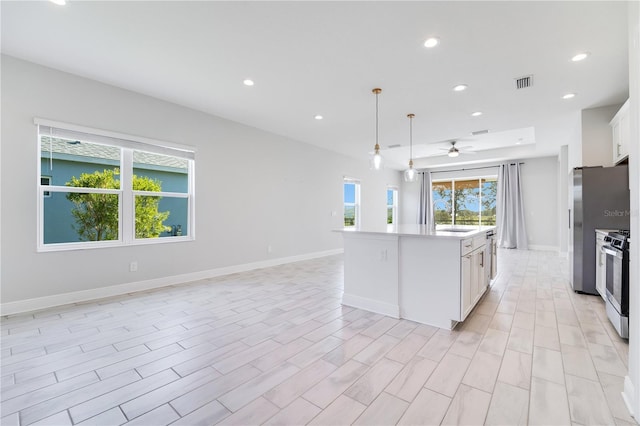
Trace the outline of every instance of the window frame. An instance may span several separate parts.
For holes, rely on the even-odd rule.
[[[36,125],[37,153],[36,159],[37,165],[37,252],[43,252],[130,246],[152,244],[162,244],[196,240],[195,203],[195,151],[194,147],[165,142],[103,130],[38,118],[33,118]],[[48,136],[69,139],[69,135],[80,136],[72,139],[83,140],[88,143],[116,147],[120,149],[119,172],[120,189],[114,189],[77,187],[42,184],[41,178],[48,176],[52,184],[51,177],[43,174],[41,169],[42,149],[41,139]],[[50,197],[52,193],[92,193],[113,194],[118,196],[118,240],[79,241],[56,243],[44,243],[45,208],[44,197],[48,191]],[[140,195],[183,198],[187,198],[187,235],[152,238],[137,238],[135,234],[135,197]],[[133,176],[134,170],[133,151],[141,151],[187,159],[187,192],[157,192],[133,190]]]
[[[482,185],[484,181],[497,181],[497,175],[484,175],[480,176],[460,177],[455,177],[443,179],[438,179],[432,180],[431,189],[433,194],[435,184],[447,183],[451,184],[451,222],[446,224],[441,224],[435,223],[436,226],[482,226],[482,219],[483,217],[482,212],[483,192]],[[455,205],[452,198],[455,196],[456,186],[456,182],[461,182],[464,181],[476,181],[478,184],[478,203],[479,207],[478,216],[478,223],[473,225],[460,225],[455,223],[456,214]],[[434,209],[434,223],[435,221],[435,207]]]
[[[360,180],[353,178],[347,177],[343,177],[342,194],[343,207],[342,216],[342,221],[344,229],[357,229],[360,227],[361,217],[360,219],[361,211],[361,184]],[[344,200],[344,184],[351,184],[355,185],[354,194],[354,203],[346,203]],[[344,225],[345,219],[345,207],[353,205],[354,209],[354,226],[348,226]]]
[[[399,192],[398,191],[398,187],[390,185],[388,185],[386,189],[387,191],[386,203],[387,209],[386,208],[387,214],[387,225],[397,225],[398,213],[398,206],[399,202],[398,197]],[[388,224],[388,210],[391,206],[392,210],[392,222]],[[390,206],[388,203],[388,192],[393,190],[392,195],[392,203]]]

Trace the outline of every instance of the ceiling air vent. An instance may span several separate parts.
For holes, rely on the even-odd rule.
[[[527,88],[532,86],[533,81],[533,77],[534,76],[531,75],[522,77],[515,79],[516,85],[516,89],[522,89]]]
[[[391,149],[401,147],[401,144],[395,144],[391,145],[388,145],[388,148]]]
[[[471,135],[476,136],[476,135],[480,135],[489,133],[489,131],[490,130],[487,129],[483,130],[475,131],[471,132]]]

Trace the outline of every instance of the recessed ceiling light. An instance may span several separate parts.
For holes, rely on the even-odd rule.
[[[565,94],[562,98],[565,99],[570,99],[575,97],[576,96],[575,93],[569,93]]]
[[[455,91],[463,91],[467,89],[469,87],[465,84],[460,84],[453,87],[454,92]]]
[[[424,46],[428,48],[430,48],[434,47],[438,45],[440,41],[439,38],[435,37],[431,37],[427,39],[426,39],[424,43]]]
[[[479,111],[475,111],[477,112],[474,112],[470,115],[476,117],[478,116],[481,116],[483,113]]]
[[[50,2],[54,3],[54,4],[62,6],[66,5],[66,0],[50,0]]]
[[[322,120],[324,117],[321,115],[316,115],[315,114],[314,119],[318,120]]]
[[[591,53],[586,52],[582,52],[582,53],[577,54],[570,59],[575,62],[581,61],[587,58],[590,54]]]
[[[244,85],[248,86],[252,86],[254,85],[254,81],[250,79],[245,79],[243,82]]]

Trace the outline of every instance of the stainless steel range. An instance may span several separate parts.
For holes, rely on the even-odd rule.
[[[606,255],[606,312],[609,319],[621,337],[628,338],[629,285],[629,246],[630,242],[629,231],[624,230],[611,232],[605,237],[605,244],[601,249]]]

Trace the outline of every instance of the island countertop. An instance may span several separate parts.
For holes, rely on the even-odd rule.
[[[401,236],[413,236],[431,238],[462,239],[476,236],[491,230],[495,230],[496,226],[439,226],[434,230],[425,225],[405,224],[399,225],[391,225],[369,228],[350,228],[338,229],[337,232],[367,234],[379,234]]]

